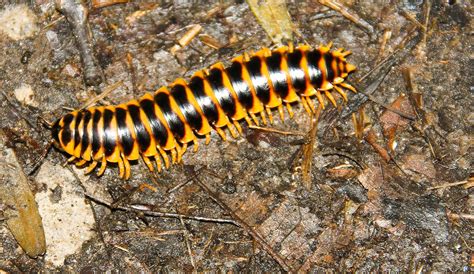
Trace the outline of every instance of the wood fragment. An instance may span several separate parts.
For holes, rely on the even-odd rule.
[[[357,25],[365,30],[370,35],[374,34],[374,27],[353,12],[342,4],[334,0],[319,0],[319,4],[320,3],[340,13],[345,17],[356,24]]]
[[[184,34],[170,50],[171,54],[175,55],[177,51],[183,48],[189,44],[199,33],[202,29],[202,26],[198,24],[194,25],[192,25],[190,29]]]
[[[306,136],[307,134],[301,132],[285,131],[279,130],[274,128],[262,127],[254,125],[250,125],[249,128],[253,129],[258,130],[275,133],[284,135],[299,136]]]
[[[391,158],[388,152],[381,146],[377,143],[377,139],[375,131],[372,128],[368,133],[365,139],[376,151],[387,163],[391,160]]]
[[[422,29],[423,32],[426,32],[426,27],[422,24],[413,16],[411,14],[404,10],[402,10],[401,13],[404,17],[421,29]]]
[[[375,63],[379,63],[379,62],[384,56],[387,43],[390,39],[392,34],[392,32],[390,29],[386,29],[385,31],[384,29],[384,33],[382,37],[382,40],[378,55]]]
[[[98,95],[92,98],[82,105],[80,109],[85,109],[94,105],[99,101],[103,99],[108,96],[108,95],[119,87],[123,85],[123,81],[119,81],[115,83],[108,86]]]
[[[474,184],[474,177],[472,177],[467,180],[457,182],[441,184],[442,185],[426,188],[429,190],[433,190],[438,189],[445,188],[462,185],[465,185],[466,188],[474,187],[473,182]]]
[[[311,117],[311,128],[308,134],[309,142],[302,145],[303,156],[302,167],[302,178],[303,184],[308,190],[311,189],[312,184],[311,181],[311,170],[313,155],[314,147],[316,143],[317,137],[317,128],[322,107],[320,104],[314,116]]]
[[[203,34],[199,36],[200,41],[206,45],[216,50],[217,50],[223,47],[222,43],[221,43],[216,39],[213,37],[206,34]]]
[[[105,7],[113,5],[118,4],[128,3],[130,1],[128,0],[92,0],[91,3],[92,7],[96,9]]]
[[[278,44],[282,44],[286,41],[292,41],[293,24],[289,15],[286,4],[285,0],[247,0],[248,5],[259,23],[273,42],[273,43]]]

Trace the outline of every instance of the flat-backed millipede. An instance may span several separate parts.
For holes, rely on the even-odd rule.
[[[80,166],[90,162],[86,172],[90,172],[100,163],[99,176],[103,174],[108,162],[118,163],[120,177],[126,179],[130,177],[130,160],[137,160],[141,157],[150,170],[155,170],[151,160],[155,161],[160,172],[163,164],[167,169],[170,164],[169,153],[172,163],[179,163],[190,142],[194,143],[194,152],[198,147],[197,136],[205,136],[207,145],[210,140],[210,134],[213,129],[224,139],[226,135],[223,128],[227,127],[233,137],[237,137],[242,130],[239,121],[244,119],[249,125],[258,124],[257,114],[261,116],[262,122],[273,121],[271,110],[276,107],[283,121],[284,117],[283,103],[292,118],[291,103],[300,102],[308,113],[315,112],[315,107],[311,98],[316,97],[323,108],[325,103],[323,95],[336,107],[336,101],[330,92],[336,91],[347,101],[347,97],[342,88],[356,91],[352,86],[344,82],[349,73],[357,69],[351,64],[347,63],[345,57],[351,53],[342,49],[331,51],[331,44],[314,49],[307,45],[293,46],[284,46],[274,50],[265,48],[252,54],[244,54],[233,59],[230,66],[226,67],[221,63],[216,63],[208,69],[197,71],[187,83],[184,79],[178,79],[168,87],[162,87],[153,94],[148,93],[139,99],[115,106],[98,106],[70,112],[54,123],[52,127],[54,140],[57,146],[72,156],[70,160],[78,160],[76,164]]]

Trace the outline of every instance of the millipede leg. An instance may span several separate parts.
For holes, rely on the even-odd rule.
[[[258,127],[259,123],[258,120],[255,114],[253,113],[249,113],[252,119],[256,126],[257,125]]]
[[[355,93],[357,93],[357,90],[352,86],[351,85],[344,82],[339,84],[341,85],[341,86],[354,92]]]
[[[249,126],[252,126],[253,124],[253,123],[249,116],[248,115],[244,117],[244,118]]]
[[[165,168],[168,169],[170,165],[167,153],[160,147],[158,147],[158,150],[162,157],[165,163]]]
[[[205,139],[205,144],[208,145],[209,144],[211,140],[211,136],[209,132],[208,134],[205,135],[206,141]]]
[[[85,174],[89,174],[90,173],[94,170],[98,163],[97,161],[92,161],[90,165],[87,168]]]
[[[177,152],[176,148],[174,148],[170,150],[171,154],[172,163],[174,163],[172,164],[176,163],[177,157]]]
[[[290,103],[286,103],[286,108],[291,119],[292,117],[293,119],[294,113],[293,111]]]
[[[150,171],[153,172],[154,170],[153,164],[152,163],[149,158],[145,156],[142,154],[141,153],[142,159]]]
[[[334,106],[335,107],[337,107],[337,104],[335,100],[330,91],[326,90],[325,93],[326,96]]]
[[[277,108],[282,122],[284,122],[284,113],[283,106],[281,103]]]
[[[308,105],[314,114],[315,112],[316,114],[316,109],[312,100],[310,97],[308,97],[306,98]]]
[[[349,101],[348,100],[346,93],[340,88],[336,85],[334,85],[334,89],[340,94],[345,102]]]
[[[306,103],[306,99],[305,97],[301,97],[301,101],[304,108],[309,115],[311,115],[312,112],[308,105],[307,101]]]
[[[343,52],[340,54],[344,57],[345,57],[351,54],[351,51],[349,50],[344,52]]]
[[[198,151],[199,144],[198,143],[197,138],[194,138],[193,140],[193,144],[194,148],[193,146],[193,151],[194,153]]]
[[[269,118],[270,125],[271,124],[273,124],[274,120],[273,121],[273,116],[271,112],[271,109],[269,107],[265,107],[266,112]]]
[[[265,112],[263,111],[260,112],[260,113],[262,120],[263,124],[266,125],[267,125],[267,121]]]
[[[118,162],[119,172],[119,177],[122,179],[124,179],[125,172],[124,167],[124,163],[121,157],[119,155],[118,159],[117,164]]]
[[[161,172],[162,170],[162,163],[160,155],[156,154],[158,155],[154,155],[154,158],[157,166],[158,172]]]
[[[325,105],[324,100],[319,90],[318,90],[316,94],[316,96],[318,100],[321,105],[322,109],[325,109]]]
[[[239,122],[235,120],[233,120],[233,124],[237,130],[240,135],[242,135],[242,129]]]
[[[76,158],[75,156],[71,156],[67,161],[69,163],[73,162]]]
[[[188,144],[186,143],[184,143],[181,148],[177,148],[178,154],[177,163],[180,163],[182,161],[182,157],[186,151],[187,149]]]
[[[233,124],[229,122],[227,125],[228,128],[230,133],[231,133],[231,135],[234,139],[238,137],[239,135],[235,128],[234,128]]]
[[[130,164],[127,158],[122,154],[123,163],[124,163],[125,176],[125,180],[128,180],[130,177],[131,173],[131,169]]]
[[[105,156],[102,157],[101,166],[97,174],[97,176],[99,176],[103,175],[103,174],[105,171],[107,165],[107,161],[105,157]]]
[[[86,165],[87,161],[83,159],[81,159],[81,160],[75,163],[75,165],[78,167],[82,167],[85,163]]]
[[[219,127],[215,127],[215,129],[220,136],[225,142],[226,140],[226,135],[224,131],[220,128]]]

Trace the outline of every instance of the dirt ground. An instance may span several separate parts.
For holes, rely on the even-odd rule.
[[[251,129],[242,123],[243,137],[224,141],[215,133],[207,147],[201,139],[198,153],[186,152],[183,163],[158,174],[151,174],[142,162],[133,163],[131,180],[120,180],[116,166],[110,166],[102,177],[84,175],[84,170],[66,163],[68,156],[54,148],[44,154],[52,135],[42,121],[54,121],[72,109],[78,109],[112,85],[114,89],[98,105],[118,104],[140,96],[219,61],[226,63],[234,56],[274,45],[245,2],[203,3],[123,3],[99,8],[88,4],[93,63],[84,65],[80,57],[84,50],[75,39],[74,30],[51,0],[37,0],[22,6],[31,18],[31,35],[25,27],[23,37],[14,37],[4,29],[0,33],[0,124],[4,153],[7,167],[18,164],[26,175],[31,190],[41,215],[46,241],[46,254],[34,258],[27,255],[12,235],[23,228],[8,225],[8,213],[0,215],[0,272],[61,271],[88,272],[103,271],[151,272],[184,270],[267,271],[334,271],[469,272],[473,271],[473,237],[474,199],[472,175],[474,114],[473,109],[473,51],[472,4],[468,1],[364,1],[344,1],[344,10],[336,11],[315,1],[288,4],[288,9],[295,26],[294,42],[317,46],[332,41],[335,48],[343,47],[353,53],[347,59],[358,68],[348,79],[361,91],[356,95],[350,92],[347,105],[338,98],[339,108],[328,105],[320,117],[315,138]],[[282,122],[277,116],[271,128],[292,133],[309,133],[312,121],[298,103],[294,107],[295,117]],[[203,27],[190,44],[171,53],[178,40],[195,25]],[[0,23],[15,20],[4,16],[6,11],[17,6],[12,3],[0,4]],[[1,172],[3,198],[16,191],[7,188],[5,173]],[[305,157],[298,153],[314,141],[313,152]],[[0,200],[0,213],[7,211],[10,207]],[[355,22],[344,16],[345,12],[357,17]],[[309,175],[304,172],[309,160],[312,164]]]

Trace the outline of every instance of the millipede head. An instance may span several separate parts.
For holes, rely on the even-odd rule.
[[[52,138],[53,144],[56,148],[61,149],[60,140],[59,134],[61,129],[60,122],[61,119],[58,119],[57,121],[51,124],[50,125],[50,129],[52,133]]]

